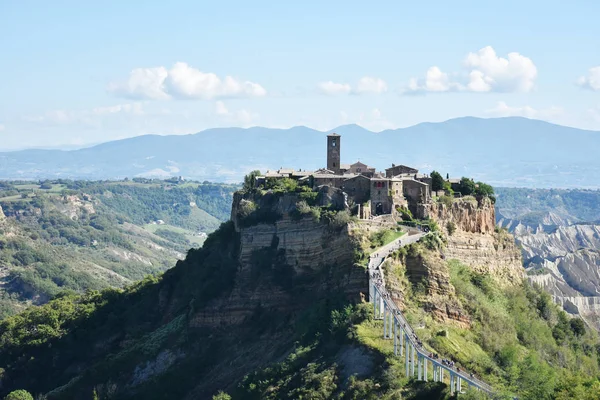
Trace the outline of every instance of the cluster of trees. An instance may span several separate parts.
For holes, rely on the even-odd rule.
[[[472,195],[477,196],[488,197],[495,203],[494,189],[491,185],[481,182],[475,182],[472,178],[462,177],[458,185],[457,190],[461,195],[466,196]],[[431,175],[432,183],[432,191],[445,191],[447,195],[452,196],[454,192],[449,181],[443,178],[441,174],[436,171],[432,171]]]

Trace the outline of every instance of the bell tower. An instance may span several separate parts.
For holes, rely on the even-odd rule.
[[[332,134],[327,135],[327,169],[333,171],[337,174],[341,173],[340,168],[340,157],[341,153],[340,146],[340,142],[341,136],[335,133],[330,133]]]

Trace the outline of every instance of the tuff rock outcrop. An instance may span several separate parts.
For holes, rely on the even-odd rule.
[[[439,225],[445,227],[449,222],[454,223],[457,229],[465,232],[485,234],[490,234],[494,232],[496,223],[495,218],[495,209],[493,204],[488,197],[478,199],[468,197],[463,199],[455,199],[450,207],[440,202],[433,202],[424,206],[423,214],[438,221]]]
[[[522,265],[522,258],[513,236],[505,231],[495,229],[495,212],[493,203],[487,197],[477,200],[471,198],[455,199],[450,208],[441,203],[432,203],[429,207],[430,217],[436,220],[441,229],[447,233],[447,245],[443,255],[448,259],[457,259],[480,273],[488,273],[502,286],[520,284],[524,276]],[[449,225],[455,226],[455,232],[450,232]]]
[[[321,294],[331,290],[340,290],[356,301],[360,300],[361,293],[368,293],[368,276],[362,267],[354,265],[353,258],[357,243],[350,233],[350,226],[346,224],[336,227],[316,219],[311,213],[298,216],[296,206],[302,199],[299,193],[270,193],[249,195],[239,192],[234,195],[232,210],[232,219],[239,236],[239,267],[234,288],[228,296],[219,298],[194,317],[192,323],[197,326],[213,327],[225,324],[239,324],[259,309],[279,310],[283,313],[292,313],[306,306],[291,300],[299,290],[306,292],[307,301],[313,301]],[[316,200],[317,204],[343,206],[343,193],[338,189],[321,187]]]

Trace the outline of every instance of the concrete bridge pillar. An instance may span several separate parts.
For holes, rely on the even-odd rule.
[[[374,319],[378,319],[378,294],[377,289],[376,289],[373,284],[373,291],[374,291],[373,295],[373,299],[374,315]]]
[[[418,371],[417,376],[417,380],[422,380],[422,359],[420,355],[417,355],[417,367]]]
[[[387,322],[386,307],[385,302],[381,305],[383,305],[383,335],[384,339],[387,339]]]
[[[450,394],[453,394],[455,390],[454,391],[455,381],[455,377],[453,373],[451,371],[450,374]]]
[[[410,347],[410,343],[408,339],[408,337],[406,334],[405,341],[405,359],[406,373],[406,377],[408,377],[410,376],[409,371],[409,359]]]
[[[429,362],[427,358],[423,357],[424,369],[424,381],[428,382],[428,362]]]
[[[416,354],[417,350],[414,345],[411,345],[412,349],[411,354],[412,352],[412,370],[410,376],[415,376],[415,352]]]

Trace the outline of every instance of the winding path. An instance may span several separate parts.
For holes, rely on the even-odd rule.
[[[461,393],[463,383],[493,395],[492,387],[463,370],[442,362],[438,357],[424,348],[414,331],[385,288],[385,283],[383,271],[381,267],[388,256],[399,248],[416,242],[427,234],[422,232],[411,235],[407,234],[378,249],[371,253],[368,267],[369,271],[369,283],[370,291],[369,301],[373,303],[375,316],[376,319],[382,319],[384,323],[384,339],[394,339],[394,355],[405,356],[406,377],[414,377],[417,368],[417,379],[426,381],[429,379],[428,364],[432,364],[432,379],[437,382],[444,382],[444,372],[448,373],[451,393],[457,392]]]

